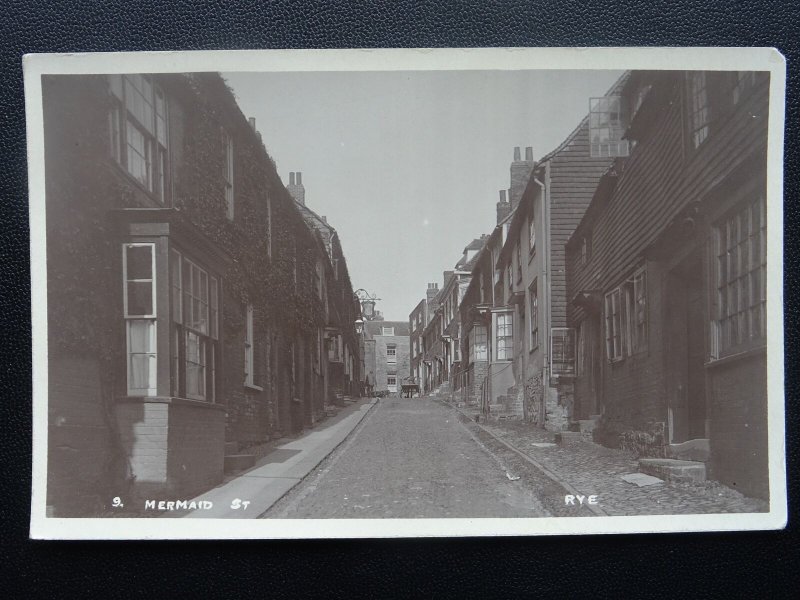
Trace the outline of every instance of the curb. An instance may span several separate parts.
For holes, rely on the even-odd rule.
[[[299,485],[323,462],[347,441],[364,421],[377,404],[379,399],[375,398],[370,402],[364,404],[370,407],[360,412],[362,413],[360,418],[355,423],[348,433],[316,462],[311,468],[280,496],[276,499],[258,515],[255,519],[260,519],[293,490]]]
[[[477,422],[458,408],[447,403],[437,398],[436,401],[449,408],[455,411],[464,419],[476,426],[499,443],[507,448],[516,454],[521,458],[534,466],[555,483],[574,495],[580,495],[579,491],[575,489],[572,485],[560,478],[552,471],[512,444],[500,438]],[[611,516],[596,505],[586,504],[585,506],[593,513],[597,516]],[[464,422],[460,420],[461,424],[466,428]]]

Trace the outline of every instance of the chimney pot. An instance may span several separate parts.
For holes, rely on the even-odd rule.
[[[290,177],[289,181],[290,185],[295,185],[295,174],[294,172],[290,172],[289,177]]]
[[[517,162],[521,161],[521,156],[520,147],[515,147],[514,150],[514,161]]]
[[[500,201],[501,203],[505,203],[506,201],[506,190],[500,190],[499,193]]]
[[[256,118],[254,117],[249,117],[248,121],[253,130],[256,130]]]
[[[532,147],[528,146],[525,150],[525,160],[528,162],[533,162],[533,151]]]
[[[301,172],[297,172],[296,175],[296,181],[297,185],[302,185],[302,174]]]

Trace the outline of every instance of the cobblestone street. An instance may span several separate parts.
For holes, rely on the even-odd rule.
[[[621,479],[623,475],[638,472],[637,460],[632,453],[602,446],[589,441],[576,442],[565,448],[554,444],[554,433],[519,422],[509,420],[492,422],[482,425],[486,430],[528,455],[582,495],[598,495],[600,509],[610,516],[619,516],[659,514],[700,514],[768,511],[767,502],[746,497],[732,489],[713,481],[700,483],[664,482],[644,487],[638,487]]]
[[[631,453],[583,441],[564,447],[553,444],[553,433],[513,420],[475,424],[474,415],[462,412],[430,398],[382,398],[346,441],[297,486],[266,513],[263,518],[360,518],[601,516],[757,512],[768,510],[765,501],[748,498],[716,482],[694,483],[662,482],[642,488],[623,480],[621,476],[637,472],[637,462]],[[565,494],[596,495],[599,503],[594,507],[566,505]]]
[[[460,423],[457,412],[430,399],[382,398],[351,436],[301,483],[263,516],[267,518],[300,518],[535,517],[550,516],[527,479],[508,471],[503,461],[495,456]]]

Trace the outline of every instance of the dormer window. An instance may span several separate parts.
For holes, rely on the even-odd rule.
[[[607,96],[603,97],[590,98],[590,156],[595,157],[624,157],[629,155],[629,141],[622,139],[625,129],[623,119],[623,104],[620,96]]]

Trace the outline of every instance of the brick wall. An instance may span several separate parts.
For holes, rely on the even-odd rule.
[[[107,413],[102,395],[97,362],[89,359],[51,359],[49,396],[59,400],[49,404],[47,505],[58,505],[53,516],[87,516],[107,504],[114,495],[116,481],[124,478],[121,464],[113,464],[111,423],[104,417]]]
[[[175,402],[169,405],[168,442],[168,458],[167,471],[169,488],[179,495],[191,497],[215,486],[222,480],[223,472],[225,430],[225,413],[221,407],[198,403]]]
[[[387,390],[387,378],[389,374],[396,374],[397,380],[397,389],[399,392],[402,381],[410,375],[410,364],[409,337],[403,336],[375,336],[376,374],[375,372],[376,380],[375,391]],[[387,354],[386,349],[389,344],[394,344],[396,349],[396,361],[393,365],[387,362]]]

